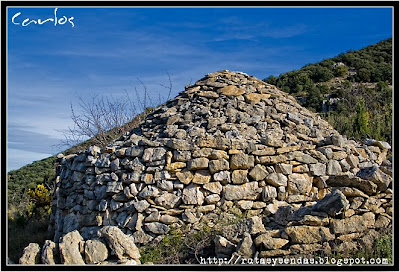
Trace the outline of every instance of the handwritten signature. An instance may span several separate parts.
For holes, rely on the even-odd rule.
[[[16,25],[20,25],[23,27],[25,27],[31,24],[35,24],[42,25],[48,22],[54,22],[54,26],[67,24],[67,22],[71,24],[73,28],[75,26],[73,21],[74,17],[72,16],[68,18],[65,16],[59,17],[57,16],[57,12],[58,8],[55,8],[54,13],[54,17],[50,17],[44,20],[40,18],[36,20],[28,18],[25,19],[21,22],[20,18],[18,18],[21,14],[21,12],[16,13],[12,18],[12,23]]]

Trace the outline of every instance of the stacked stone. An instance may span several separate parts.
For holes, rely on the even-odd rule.
[[[366,198],[355,196],[347,198],[339,189],[332,189],[334,191],[312,205],[298,207],[294,207],[287,203],[283,203],[276,211],[274,215],[263,219],[257,216],[245,220],[239,224],[230,226],[224,236],[216,236],[215,241],[216,257],[232,259],[234,264],[240,258],[263,258],[283,256],[289,257],[305,257],[314,258],[317,252],[322,256],[334,253],[348,254],[364,248],[371,248],[376,240],[380,237],[382,233],[387,233],[392,228],[391,221],[391,215],[385,213],[385,207],[389,207],[392,195],[384,193],[374,197]]]
[[[59,264],[73,265],[92,264],[122,264],[133,265],[140,264],[140,254],[139,250],[134,243],[131,236],[125,235],[118,227],[112,226],[105,226],[99,230],[99,236],[95,239],[85,240],[77,230],[70,232],[63,236],[58,243],[48,240],[45,241],[42,250],[37,243],[30,243],[24,250],[23,254],[19,260],[19,264],[27,265],[38,264],[48,264],[52,265]]]
[[[93,146],[79,154],[59,157],[60,163],[54,197],[51,224],[55,231],[55,241],[67,233],[78,229],[85,240],[96,237],[101,226],[117,226],[125,233],[132,236],[135,244],[146,244],[166,233],[173,227],[194,226],[217,219],[219,215],[226,213],[245,213],[248,217],[257,216],[269,218],[268,228],[274,229],[273,234],[263,235],[274,239],[286,239],[287,243],[281,240],[274,240],[272,248],[263,244],[264,248],[271,250],[317,242],[318,233],[326,233],[325,240],[350,234],[339,224],[350,225],[369,220],[368,228],[374,226],[374,222],[387,226],[391,221],[392,204],[391,199],[391,161],[386,159],[390,146],[386,143],[369,139],[364,143],[347,140],[317,115],[300,106],[293,97],[260,80],[240,72],[223,71],[210,74],[188,87],[178,96],[159,107],[135,129],[104,149]],[[333,214],[311,209],[332,192],[338,192],[349,203]],[[315,233],[314,239],[304,241],[286,227],[309,234]],[[334,223],[338,214],[342,215],[349,223]],[[297,215],[292,221],[281,214],[286,211]],[[296,227],[303,225],[305,229]]]

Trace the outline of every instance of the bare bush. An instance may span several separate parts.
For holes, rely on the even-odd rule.
[[[68,131],[64,134],[65,138],[63,145],[72,146],[93,137],[97,144],[104,145],[108,140],[107,132],[113,129],[117,129],[116,133],[120,133],[123,125],[133,119],[137,115],[136,106],[127,94],[123,99],[117,99],[111,96],[95,95],[89,100],[85,100],[80,96],[78,96],[78,103],[76,108],[71,102],[70,106],[71,110],[71,118],[73,122],[73,127],[68,127]]]
[[[118,97],[102,95],[93,95],[90,99],[86,100],[81,96],[77,96],[78,102],[76,105],[70,103],[71,113],[71,118],[73,122],[73,126],[68,128],[66,132],[64,130],[64,140],[61,141],[60,146],[72,147],[91,138],[94,145],[105,146],[121,134],[134,128],[141,120],[143,116],[149,113],[152,109],[166,100],[160,94],[156,105],[148,93],[147,87],[138,77],[137,79],[140,83],[143,91],[141,96],[138,90],[135,86],[136,101],[134,101],[126,90],[123,97]],[[168,100],[172,90],[172,83],[170,75],[167,72],[169,83],[168,85],[159,84],[168,90]]]

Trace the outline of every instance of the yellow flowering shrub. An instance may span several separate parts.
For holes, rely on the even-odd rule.
[[[38,184],[34,189],[29,189],[27,193],[29,197],[28,215],[31,217],[31,216],[36,215],[42,216],[49,213],[50,211],[52,199],[52,195],[46,187],[42,184]]]

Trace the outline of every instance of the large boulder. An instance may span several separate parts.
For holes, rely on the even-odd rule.
[[[117,256],[121,260],[122,260],[128,257],[138,261],[140,258],[140,253],[134,242],[134,240],[132,236],[125,235],[118,227],[112,226],[104,226],[100,231],[101,235],[105,238],[112,251],[111,254]]]
[[[68,232],[65,236],[63,236],[59,244],[60,255],[61,259],[61,263],[66,264],[75,264],[73,265],[85,264],[84,260],[81,253],[83,253],[83,246],[84,241],[82,237],[79,233],[78,231]]]
[[[31,243],[26,247],[25,248],[21,257],[19,260],[19,264],[28,265],[38,264],[40,261],[40,246],[36,243]]]
[[[104,261],[108,258],[109,255],[108,250],[105,244],[99,240],[87,240],[85,243],[85,260],[87,264],[95,264],[100,263]]]
[[[41,258],[43,264],[48,264],[53,265],[57,263],[59,263],[59,258],[58,245],[52,241],[48,240],[46,240],[43,246]]]

